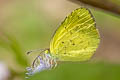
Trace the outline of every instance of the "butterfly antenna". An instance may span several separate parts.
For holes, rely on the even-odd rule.
[[[47,48],[45,49],[39,49],[28,51],[26,54],[28,55],[34,52],[39,52],[40,50],[40,53],[46,50],[50,50]]]

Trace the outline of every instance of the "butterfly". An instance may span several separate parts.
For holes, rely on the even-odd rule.
[[[51,40],[50,44],[50,48],[46,49],[41,49],[40,51],[41,53],[36,57],[31,66],[27,68],[28,73],[26,74],[31,75],[32,75],[37,72],[39,72],[43,70],[50,69],[56,66],[58,61],[85,61],[90,59],[98,47],[98,46],[100,42],[100,38],[98,30],[96,27],[96,23],[94,18],[92,14],[89,9],[82,7],[75,10],[68,15],[61,24],[55,32],[55,33],[52,39]]]

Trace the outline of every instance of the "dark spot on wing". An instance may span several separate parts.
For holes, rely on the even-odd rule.
[[[65,52],[64,54],[66,54]]]
[[[63,41],[62,44],[64,43]]]
[[[70,42],[72,45],[76,45],[75,44],[71,39]]]
[[[71,44],[74,45],[75,45],[75,43]]]

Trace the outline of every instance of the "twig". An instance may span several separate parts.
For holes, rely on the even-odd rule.
[[[90,5],[98,8],[103,9],[110,12],[120,15],[120,5],[115,3],[110,0],[68,0],[73,2],[79,4],[79,2],[83,2],[82,3]],[[116,1],[117,1],[118,0],[116,0]]]

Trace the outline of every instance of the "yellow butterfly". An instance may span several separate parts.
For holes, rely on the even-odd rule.
[[[46,49],[42,50],[42,54],[39,55],[34,61],[32,67],[30,67],[27,69],[29,72],[29,74],[34,74],[32,73],[38,72],[42,70],[51,68],[51,67],[55,66],[56,61],[85,61],[90,59],[96,50],[100,41],[100,35],[99,37],[98,29],[96,27],[96,23],[90,11],[86,8],[79,8],[75,10],[70,14],[68,15],[58,28],[55,33],[50,43],[50,49]]]

